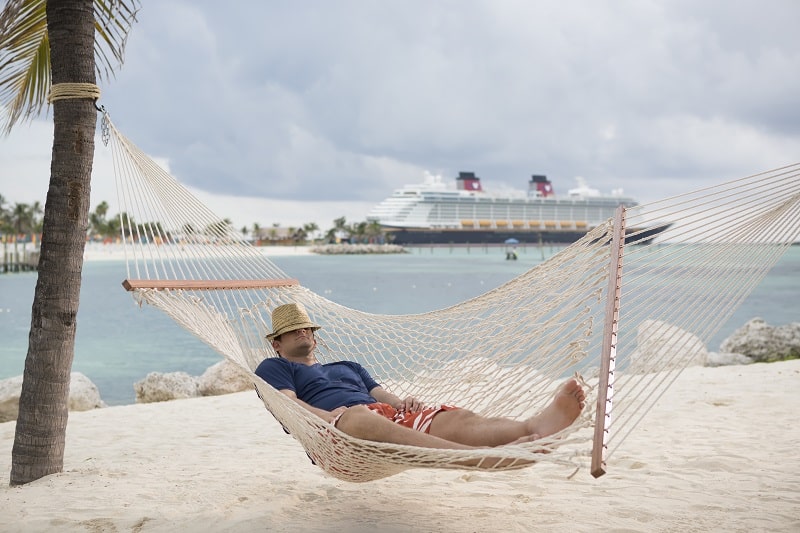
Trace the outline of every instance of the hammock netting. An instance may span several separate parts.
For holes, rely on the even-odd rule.
[[[250,372],[262,403],[323,471],[346,481],[370,481],[418,467],[508,470],[551,461],[575,468],[590,466],[594,476],[604,473],[607,460],[686,366],[701,361],[708,342],[793,242],[800,238],[800,163],[622,211],[546,261],[487,293],[444,309],[409,315],[380,315],[349,308],[314,293],[278,267],[206,206],[117,130],[105,114],[104,137],[112,148],[127,267],[127,285],[137,302],[158,308],[229,360]],[[532,443],[475,450],[441,450],[372,442],[349,436],[304,409],[252,373],[262,359],[276,355],[264,335],[271,330],[270,314],[277,305],[299,301],[322,328],[317,333],[319,362],[347,359],[360,362],[379,382],[400,397],[414,396],[427,403],[451,403],[485,415],[524,419],[543,409],[563,380],[578,375],[587,391],[587,406],[574,424],[559,433]]]

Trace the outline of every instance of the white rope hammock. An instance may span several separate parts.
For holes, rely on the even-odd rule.
[[[347,308],[312,292],[283,271],[191,195],[183,186],[120,134],[105,115],[104,136],[112,146],[127,264],[127,286],[137,301],[160,309],[225,357],[251,372],[263,358],[276,355],[264,337],[271,329],[270,313],[277,305],[300,301],[323,328],[317,332],[319,361],[357,360],[381,383],[401,397],[413,395],[428,403],[451,403],[490,416],[525,418],[544,408],[563,379],[576,374],[587,384],[587,407],[571,427],[534,443],[479,450],[441,450],[377,443],[351,437],[303,409],[253,374],[254,384],[265,406],[326,473],[348,481],[370,481],[416,467],[514,469],[545,461],[589,468],[596,477],[605,471],[607,459],[685,367],[689,364],[800,234],[800,165],[794,165],[623,211],[557,255],[496,289],[452,307],[414,315],[378,315]],[[653,245],[640,244],[652,238],[654,228],[663,229]]]

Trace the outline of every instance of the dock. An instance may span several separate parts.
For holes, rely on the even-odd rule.
[[[0,274],[6,273],[23,272],[29,272],[38,270],[39,256],[41,254],[37,251],[22,251],[19,253],[12,251],[3,252],[0,256]]]

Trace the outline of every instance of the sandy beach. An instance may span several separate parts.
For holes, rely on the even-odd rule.
[[[570,470],[554,465],[539,465],[512,473],[479,473],[448,470],[413,470],[369,484],[350,484],[327,477],[309,462],[299,445],[282,431],[253,392],[159,403],[113,407],[69,415],[64,471],[21,487],[8,487],[15,422],[0,424],[0,531],[237,531],[580,531],[800,531],[800,434],[794,410],[800,399],[800,360],[786,362],[714,368],[689,367],[610,459],[608,474],[595,481],[585,468],[569,479]]]

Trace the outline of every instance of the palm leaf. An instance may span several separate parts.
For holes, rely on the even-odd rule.
[[[124,59],[124,52],[128,35],[133,24],[136,20],[136,15],[139,9],[139,0],[95,0],[94,6],[96,36],[95,41],[95,52],[97,60],[97,68],[98,78],[107,79],[114,74],[115,66],[121,66]]]
[[[10,0],[0,15],[0,103],[3,107],[0,125],[6,134],[10,131],[12,126],[22,118],[26,119],[41,112],[50,86],[50,73],[49,48],[44,1]]]
[[[30,119],[40,114],[46,102],[51,83],[50,70],[50,54],[46,14],[46,0],[9,0],[0,15],[0,128],[6,136],[17,122]],[[95,26],[95,51],[98,77],[106,80],[123,61],[125,43],[139,8],[139,0],[94,0]]]

